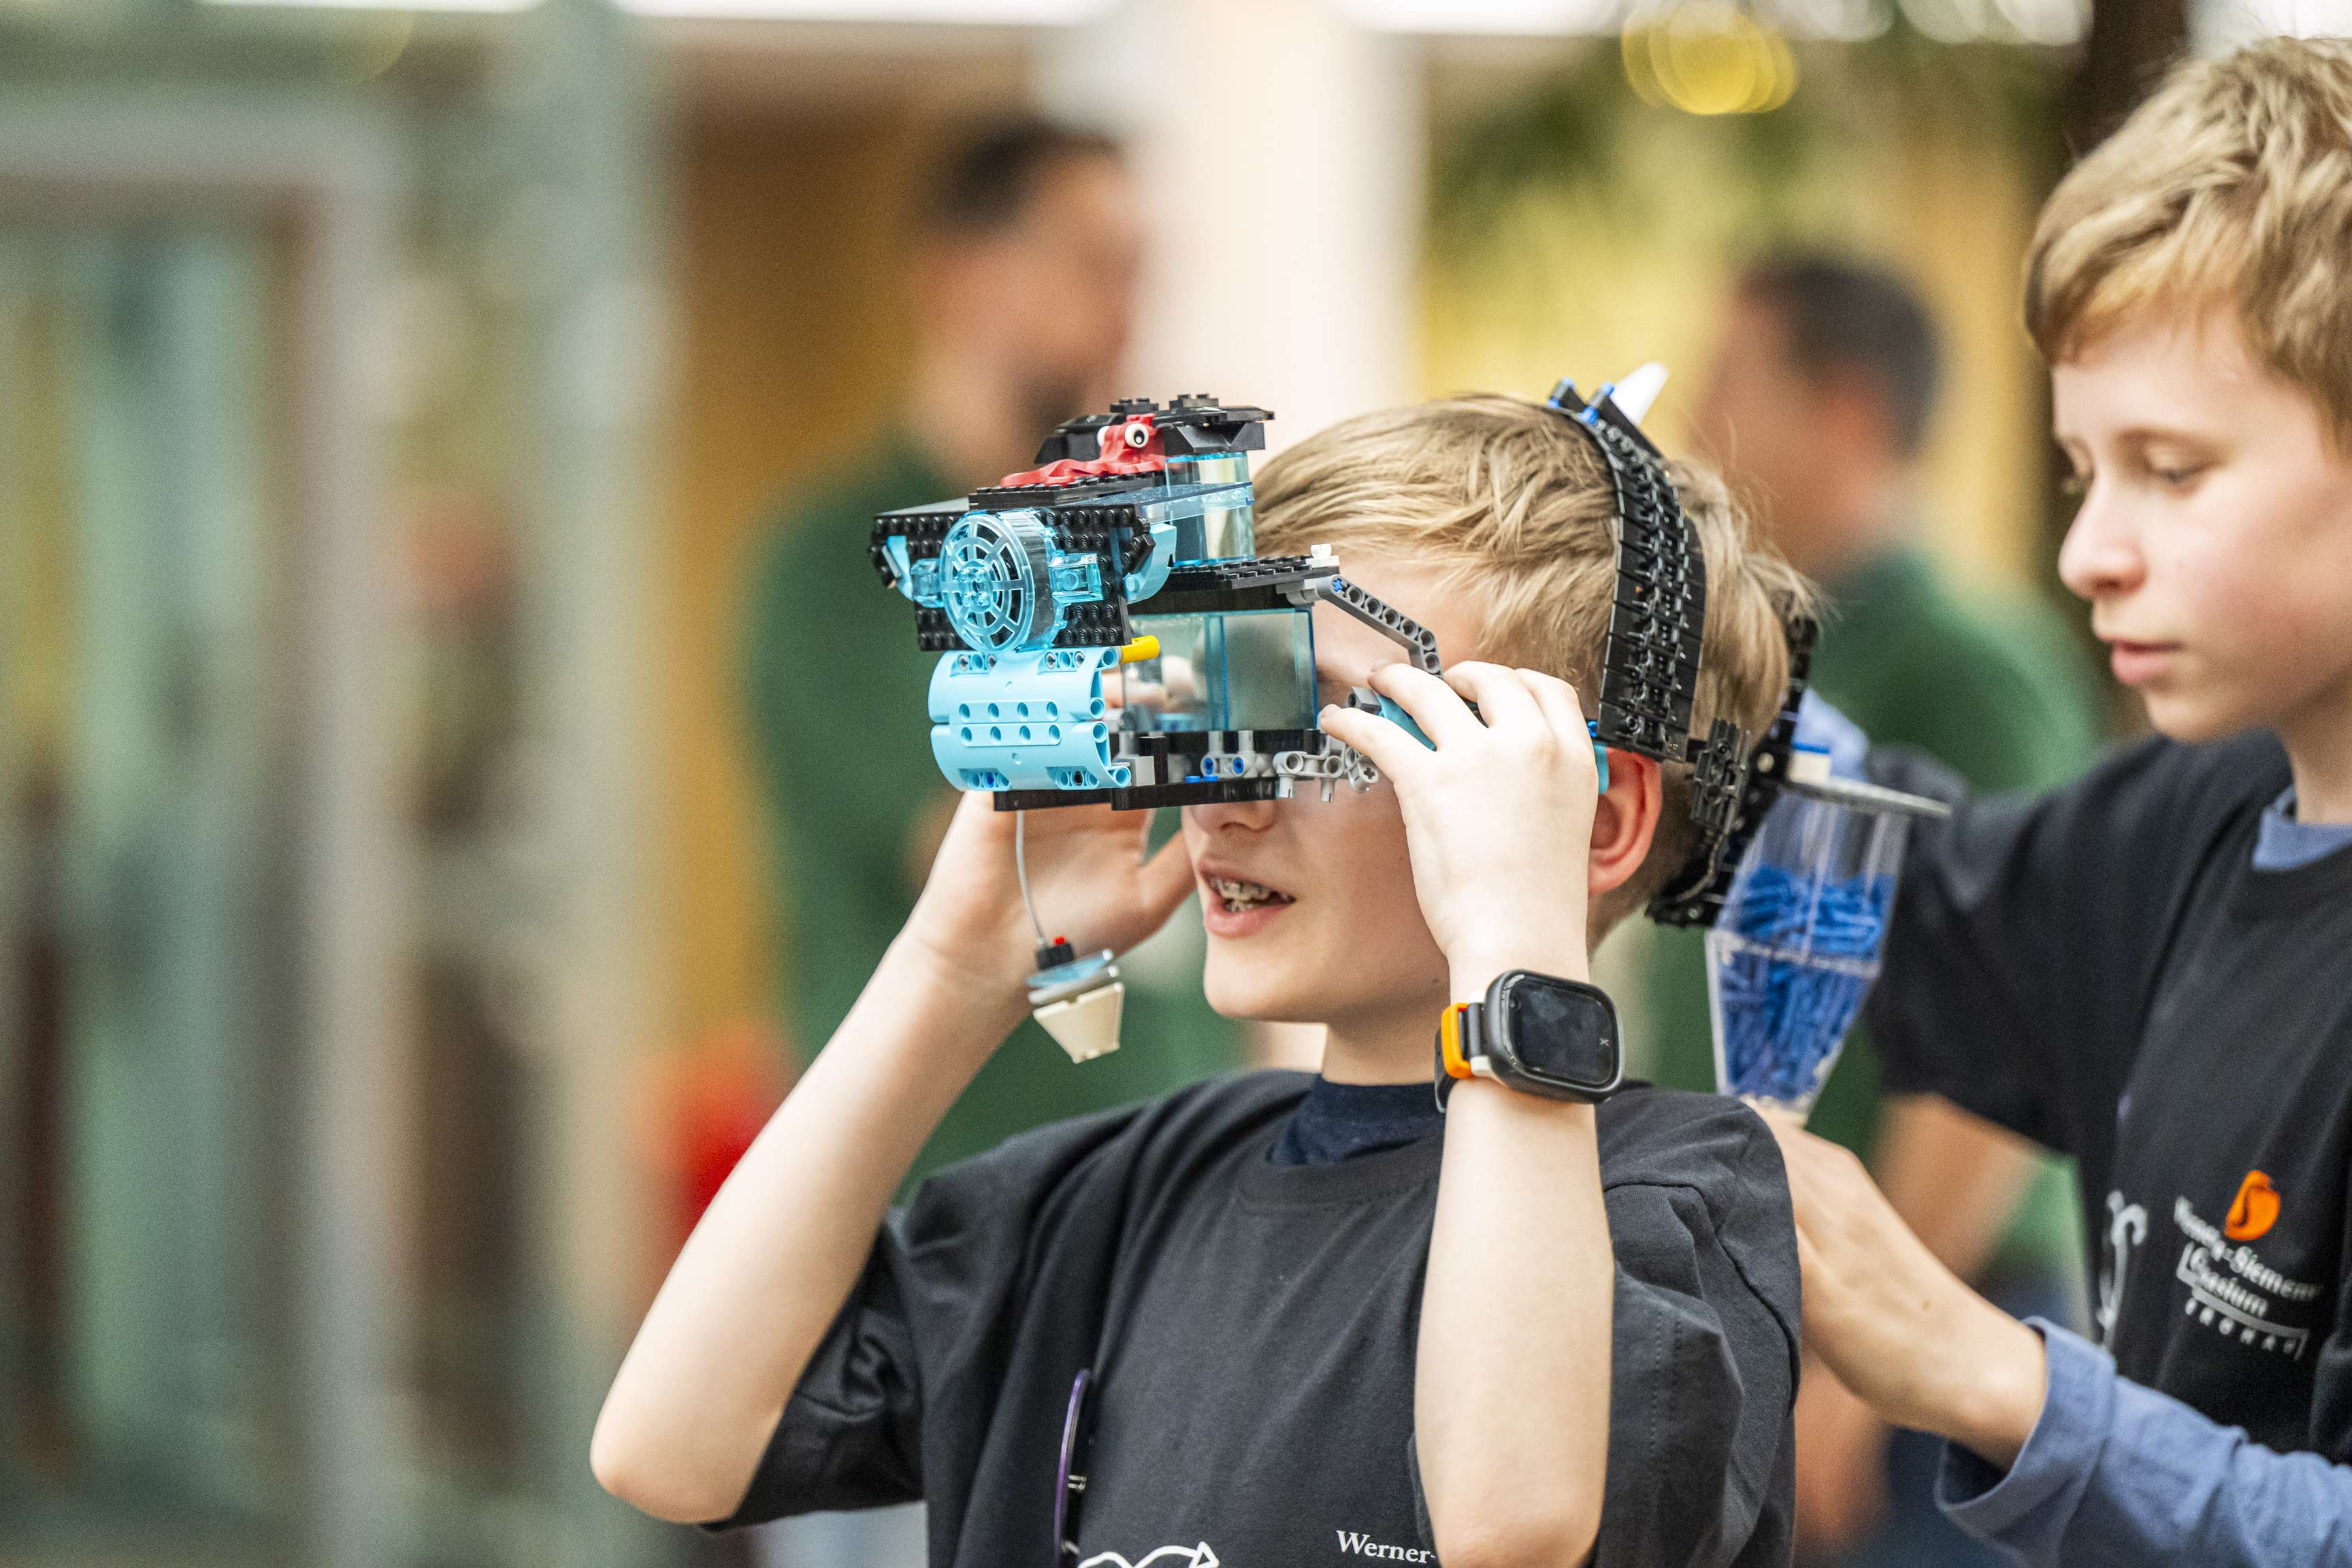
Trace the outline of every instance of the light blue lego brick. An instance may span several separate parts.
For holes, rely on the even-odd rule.
[[[1139,520],[1157,533],[1159,527],[1169,526],[1173,536],[1173,560],[1179,564],[1247,557],[1255,552],[1254,489],[1243,466],[1233,468],[1227,477],[1202,482],[1172,482],[1161,490],[1139,495],[1129,501]],[[1182,466],[1194,470],[1206,465],[1192,464]],[[1171,467],[1171,480],[1176,479],[1176,468]]]
[[[1379,714],[1402,728],[1423,746],[1433,748],[1433,744],[1410,714],[1398,704],[1385,695],[1374,693],[1379,705]]]
[[[1157,594],[1165,584],[1173,560],[1179,531],[1174,524],[1166,521],[1149,524],[1148,532],[1151,547],[1144,563],[1123,579],[1122,592],[1130,604],[1139,603]]]
[[[1046,789],[1099,789],[1127,785],[1132,774],[1127,765],[1112,761],[1102,680],[1118,660],[1116,648],[1087,647],[997,655],[961,652],[946,655],[934,671],[929,693],[934,756],[948,781],[963,790]]]
[[[892,567],[897,591],[910,601],[928,606],[936,606],[939,599],[939,578],[938,564],[935,559],[917,563],[910,561],[908,542],[904,534],[888,536],[882,546]]]
[[[1057,552],[1051,557],[1050,588],[1056,603],[1061,605],[1098,602],[1103,596],[1099,557],[1090,553]]]

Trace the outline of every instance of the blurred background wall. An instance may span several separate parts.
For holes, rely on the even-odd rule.
[[[2176,47],[2352,24],[2341,4],[2088,6],[2076,0],[1798,0],[1622,5],[1611,0],[478,0],[444,9],[139,0],[0,2],[0,1563],[681,1563],[727,1550],[635,1521],[589,1482],[585,1436],[612,1363],[713,1173],[783,1086],[790,943],[769,909],[739,700],[746,575],[774,498],[887,422],[909,347],[905,219],[931,149],[975,110],[1034,104],[1129,137],[1154,238],[1130,384],[1155,396],[1201,389],[1273,406],[1276,444],[1364,407],[1468,387],[1532,394],[1661,357],[1681,371],[1661,417],[1677,433],[1735,266],[1776,242],[1826,241],[1895,264],[1924,288],[1951,332],[1954,389],[1932,443],[1929,542],[1972,580],[2047,593],[2055,537],[2042,378],[2015,321],[2018,252],[2042,190]]]

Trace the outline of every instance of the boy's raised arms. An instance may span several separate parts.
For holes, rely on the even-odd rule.
[[[1420,1320],[1414,1414],[1418,1462],[1440,1557],[1449,1564],[1573,1563],[1587,1560],[1598,1538],[1607,1468],[1615,1266],[1602,1194],[1593,1107],[1535,1099],[1486,1080],[1459,1082],[1452,1098]],[[1464,662],[1441,679],[1400,664],[1374,672],[1373,686],[1409,712],[1434,744],[1426,749],[1391,721],[1360,710],[1326,710],[1326,730],[1364,752],[1393,782],[1404,819],[1420,910],[1447,961],[1454,1001],[1476,1000],[1497,974],[1517,967],[1580,981],[1588,977],[1588,898],[1630,877],[1647,853],[1661,805],[1656,764],[1628,755],[1603,814],[1591,745],[1578,696],[1565,681],[1538,672]]]
[[[1034,940],[1023,913],[1013,857],[1014,818],[976,794],[962,800],[916,910],[835,1035],[722,1186],[669,1272],[611,1387],[591,1445],[593,1471],[606,1489],[653,1516],[683,1523],[719,1520],[735,1511],[807,1362],[859,1278],[891,1197],[942,1116],[1026,1012],[1024,986]],[[1192,890],[1192,872],[1181,840],[1145,858],[1150,814],[1119,816],[1106,808],[1062,808],[1031,823],[1025,847],[1037,896],[1090,945],[1126,949],[1159,929]]]

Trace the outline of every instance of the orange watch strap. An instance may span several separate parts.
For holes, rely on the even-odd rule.
[[[1441,1058],[1448,1077],[1467,1079],[1476,1075],[1463,1048],[1463,1031],[1465,1016],[1472,1004],[1457,1003],[1448,1005],[1442,1015],[1440,1027]]]

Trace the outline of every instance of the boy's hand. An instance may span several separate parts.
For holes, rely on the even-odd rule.
[[[1572,687],[1543,673],[1467,661],[1451,668],[1443,679],[1401,663],[1382,666],[1370,678],[1373,688],[1405,710],[1433,743],[1433,750],[1379,714],[1332,706],[1322,710],[1320,728],[1366,755],[1394,785],[1404,818],[1421,912],[1452,970],[1455,1000],[1475,1000],[1505,970],[1524,968],[1571,979],[1585,979],[1589,857],[1599,784],[1585,718]]]
[[[2040,1335],[1980,1298],[1941,1263],[1901,1220],[1856,1156],[1805,1131],[1791,1118],[1766,1113],[1787,1165],[1802,1274],[1805,1347],[1828,1365],[1843,1384],[1890,1423],[1951,1438],[2003,1469],[2012,1463],[2038,1419],[2045,1390],[2045,1356]]]
[[[919,951],[978,990],[974,1001],[1017,1014],[1025,1005],[1025,979],[1034,970],[1036,935],[1023,907],[1014,853],[1016,820],[1025,816],[1025,855],[1031,895],[1048,937],[1066,935],[1081,953],[1107,948],[1123,952],[1159,931],[1192,889],[1192,868],[1180,837],[1146,858],[1151,812],[1116,813],[1107,806],[1066,806],[1018,814],[996,811],[989,795],[973,792],[960,802],[903,936]]]

